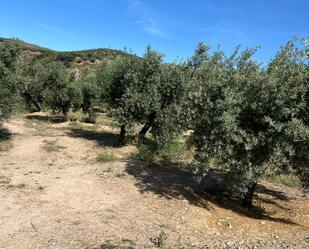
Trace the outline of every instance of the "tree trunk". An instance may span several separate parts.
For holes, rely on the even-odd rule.
[[[246,193],[243,199],[243,203],[242,204],[244,207],[251,208],[252,206],[253,197],[256,189],[257,183],[258,182],[254,182],[250,184]]]
[[[156,114],[155,112],[154,112],[150,114],[147,121],[143,127],[140,131],[138,137],[138,143],[140,144],[144,142],[144,140],[145,136],[153,124],[154,120],[155,120]]]
[[[31,103],[35,106],[36,110],[37,111],[41,111],[41,108],[39,104],[35,101],[33,99],[29,93],[24,93],[25,98],[27,103],[28,103],[28,104],[31,109]]]
[[[140,131],[138,135],[138,142],[139,144],[143,143],[145,136],[148,131],[151,127],[151,124],[148,122],[146,122],[146,123]]]
[[[41,108],[38,103],[32,100],[32,102],[35,106],[37,110],[37,111],[41,111]]]
[[[125,145],[125,133],[126,135],[125,125],[122,125],[121,128],[119,140],[118,142],[119,146],[121,146]]]
[[[63,117],[64,121],[67,121],[68,119],[68,109],[66,108],[62,108]]]

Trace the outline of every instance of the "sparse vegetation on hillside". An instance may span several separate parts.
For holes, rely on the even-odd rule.
[[[21,52],[20,57],[23,61],[28,61],[34,59],[40,60],[45,58],[49,58],[51,60],[60,62],[64,64],[68,68],[73,69],[77,68],[85,70],[89,69],[89,68],[94,70],[97,66],[96,61],[101,63],[107,61],[116,59],[118,57],[137,57],[126,52],[126,51],[104,48],[93,49],[78,51],[59,52],[32,44],[28,43],[16,38],[10,39],[4,38],[0,38],[0,43],[8,43],[20,48]]]

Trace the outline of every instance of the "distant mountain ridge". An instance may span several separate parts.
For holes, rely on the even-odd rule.
[[[96,65],[101,63],[106,60],[111,60],[117,57],[122,56],[137,56],[124,51],[113,49],[105,48],[91,49],[76,51],[58,51],[50,49],[37,45],[26,42],[17,38],[0,38],[0,42],[9,42],[15,44],[20,47],[22,51],[22,56],[21,54],[22,61],[26,61],[35,57],[40,58],[44,58],[46,57],[55,60],[63,62],[67,68],[74,69],[83,69],[87,68],[92,69],[97,66]]]

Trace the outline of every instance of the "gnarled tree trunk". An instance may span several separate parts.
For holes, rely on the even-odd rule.
[[[138,143],[140,144],[144,142],[144,140],[145,136],[153,124],[154,120],[155,120],[156,114],[155,112],[154,112],[150,114],[147,121],[143,127],[140,131],[138,137]]]
[[[125,145],[125,136],[126,134],[125,125],[122,125],[121,128],[120,134],[119,138],[118,145],[121,146]]]
[[[41,111],[41,109],[40,105],[36,102],[32,100],[32,102],[35,106],[37,110],[37,111]]]
[[[245,207],[250,208],[252,207],[253,197],[257,186],[257,182],[254,182],[250,184],[246,193],[243,199],[243,201],[242,205]]]

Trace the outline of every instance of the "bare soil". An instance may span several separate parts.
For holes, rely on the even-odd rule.
[[[241,208],[239,204],[226,198],[219,198],[204,191],[202,186],[194,182],[190,170],[178,165],[150,166],[144,163],[131,159],[130,155],[134,152],[135,148],[131,145],[120,148],[112,147],[117,138],[117,132],[109,127],[86,126],[77,128],[69,123],[52,123],[41,113],[16,118],[5,124],[12,134],[11,145],[8,150],[0,152],[0,249],[88,249],[101,248],[108,243],[125,248],[300,248],[309,248],[309,204],[308,197],[296,189],[271,184],[267,182],[260,183],[255,200],[255,207],[251,210]],[[100,164],[95,161],[97,154],[109,151],[117,157],[116,161]],[[57,145],[56,149],[46,150],[44,144],[51,142]]]

